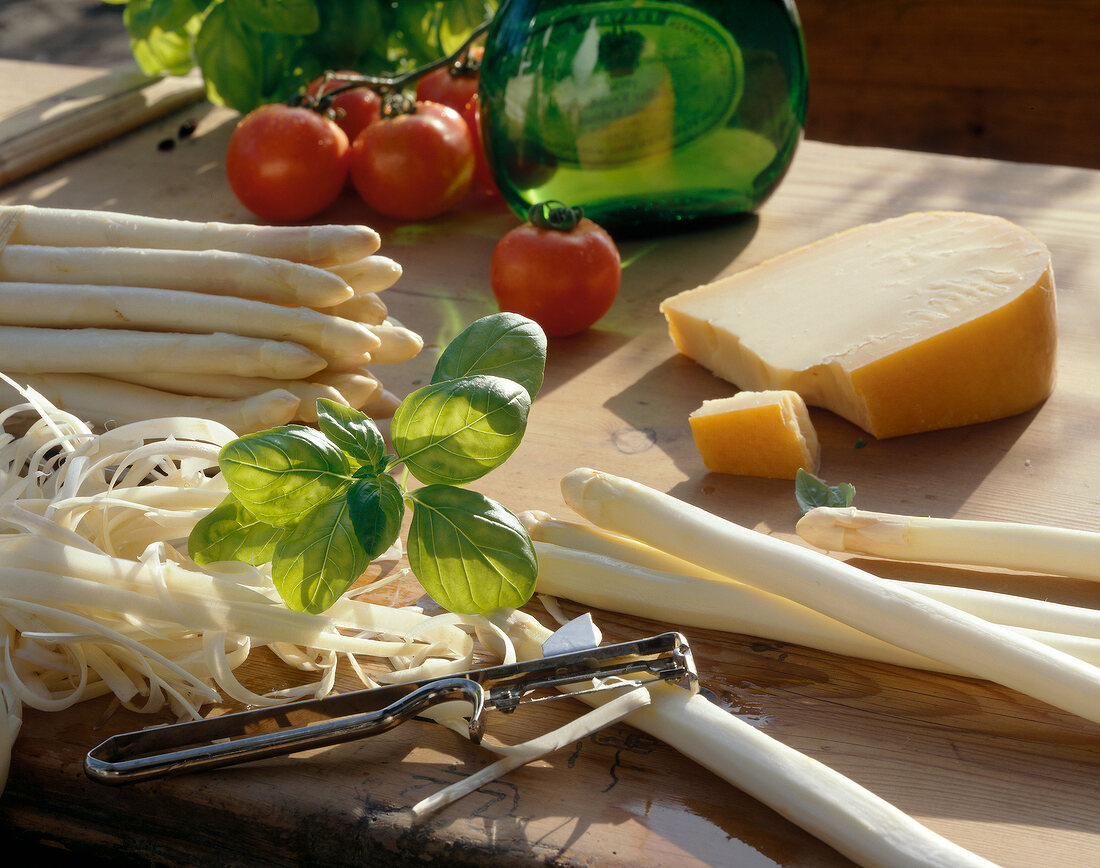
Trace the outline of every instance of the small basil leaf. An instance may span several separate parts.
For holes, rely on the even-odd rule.
[[[547,344],[546,336],[540,326],[532,320],[515,313],[502,312],[478,319],[452,340],[438,358],[432,378],[433,384],[474,374],[487,374],[507,378],[522,384],[533,401],[543,381]]]
[[[343,497],[324,503],[305,515],[297,524],[290,528],[276,546],[272,561],[272,577],[276,588],[289,609],[319,614],[329,608],[369,567],[370,559],[359,544],[350,517],[348,504]]]
[[[475,375],[428,385],[412,393],[398,407],[391,422],[391,438],[401,459],[420,482],[463,485],[479,478],[504,462],[518,446],[525,432],[530,405],[530,397],[525,388],[513,380],[484,375]]]
[[[315,32],[320,25],[320,18],[315,0],[226,0],[236,14],[250,26],[261,32],[304,35]]]
[[[347,499],[353,528],[360,545],[371,561],[383,554],[397,538],[400,532],[405,509],[402,489],[394,479],[384,473],[375,476],[358,479],[347,492]]]
[[[538,569],[537,556],[529,536],[517,517],[499,504],[472,490],[443,485],[429,485],[409,493],[414,505],[408,539],[408,555],[410,566],[427,593],[441,606],[455,613],[480,613],[503,607],[518,608],[529,600],[534,590]]]
[[[795,490],[796,500],[803,515],[815,507],[848,507],[852,505],[855,495],[855,487],[849,483],[842,483],[834,486],[830,486],[814,475],[800,468],[796,473]]]
[[[220,561],[240,561],[257,566],[270,562],[277,542],[285,531],[258,519],[243,506],[233,495],[229,494],[219,505],[195,524],[188,538],[188,549],[191,559],[200,566]]]
[[[357,410],[320,397],[317,401],[318,424],[321,431],[345,453],[353,469],[368,467],[375,472],[381,472],[386,463],[385,442],[378,428],[371,418]]]
[[[350,466],[342,451],[326,439],[320,432],[300,426],[285,426],[244,436],[227,444],[219,454],[219,464],[230,490],[244,506],[258,518],[274,525],[283,526],[294,523],[301,514],[342,493],[350,483]]]

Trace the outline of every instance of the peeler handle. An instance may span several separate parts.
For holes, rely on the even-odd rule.
[[[441,702],[463,700],[472,703],[471,731],[479,728],[486,695],[480,684],[468,678],[455,677],[440,679],[424,685],[380,709],[316,721],[306,725],[244,735],[246,726],[279,720],[279,710],[257,710],[166,726],[113,736],[89,751],[85,758],[84,769],[89,778],[103,784],[128,784],[182,773],[221,767],[338,743],[385,732]]]

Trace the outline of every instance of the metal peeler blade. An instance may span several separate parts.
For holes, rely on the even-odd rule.
[[[518,706],[571,695],[563,692],[533,697],[534,692],[594,682],[571,692],[577,694],[664,681],[677,683],[695,693],[698,689],[698,679],[689,645],[681,633],[671,632],[641,639],[404,684],[398,684],[154,728],[113,736],[89,751],[83,764],[88,777],[103,784],[127,784],[281,755],[383,733],[441,703],[458,700],[469,703],[470,737],[480,740],[485,710],[514,711]]]

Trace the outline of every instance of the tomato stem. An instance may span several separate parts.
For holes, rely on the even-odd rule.
[[[384,95],[380,110],[382,118],[390,118],[408,114],[414,114],[416,110],[415,100],[401,92],[391,92]]]
[[[570,207],[557,200],[551,200],[533,205],[528,211],[527,218],[529,223],[538,228],[558,231],[569,232],[577,226],[583,217],[583,209],[579,207]]]

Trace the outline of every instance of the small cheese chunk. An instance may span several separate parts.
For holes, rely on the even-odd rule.
[[[707,401],[688,417],[694,440],[707,468],[713,472],[776,478],[795,478],[799,468],[815,473],[819,463],[819,442],[804,402],[794,391],[740,392],[728,398]]]
[[[1055,295],[1050,253],[1038,238],[1006,220],[972,212],[916,213],[854,228],[766,261],[740,273],[666,299],[661,306],[677,349],[743,390],[786,389],[797,391],[809,405],[825,407],[880,438],[982,422],[1024,412],[1042,402],[1053,389],[1057,337]]]

